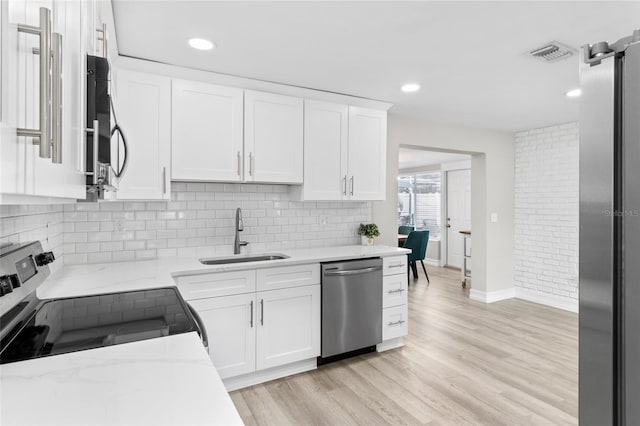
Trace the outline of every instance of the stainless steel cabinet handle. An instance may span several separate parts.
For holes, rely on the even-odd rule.
[[[62,107],[63,103],[62,70],[62,36],[58,33],[53,33],[52,36],[52,89],[51,101],[52,137],[52,162],[58,164],[62,163]]]
[[[249,153],[249,175],[252,176],[253,176],[254,168],[254,157],[252,153]]]
[[[336,270],[334,271],[330,270],[326,270],[323,275],[330,276],[341,276],[361,274],[376,271],[383,269],[379,266],[375,266],[373,267],[369,267],[360,269],[350,270]]]
[[[388,326],[394,326],[403,324],[403,323],[407,321],[404,320],[399,320],[395,322],[390,322],[389,321]]]
[[[404,264],[402,263],[398,263],[400,264],[395,264],[387,266],[390,268],[395,268],[404,266]]]
[[[98,185],[99,181],[98,159],[99,139],[99,120],[93,120],[93,183]]]
[[[237,174],[240,178],[241,174],[241,154],[239,150],[237,153]]]
[[[51,132],[50,121],[51,101],[50,96],[51,76],[50,72],[51,66],[51,11],[41,6],[39,18],[39,27],[21,24],[17,26],[17,31],[39,36],[40,41],[39,76],[39,129],[17,128],[17,135],[37,138],[40,140],[39,147],[39,156],[42,158],[51,158]],[[37,143],[35,139],[33,143]]]
[[[264,325],[264,302],[262,298],[260,302],[261,308],[261,317],[260,321],[261,325]]]
[[[254,312],[254,303],[252,300],[250,303],[250,327],[253,328]]]
[[[343,178],[343,195],[347,196],[347,177],[346,174]]]
[[[167,192],[166,175],[166,166],[164,166],[162,172],[163,190],[163,194],[166,194]]]
[[[350,191],[350,195],[354,196],[354,176],[351,176],[350,183],[350,187],[351,187]]]
[[[389,289],[388,294],[400,293],[406,291],[403,289],[397,289],[395,290],[390,290]]]

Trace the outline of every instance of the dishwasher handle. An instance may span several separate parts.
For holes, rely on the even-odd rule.
[[[362,274],[382,270],[382,266],[374,266],[360,269],[346,270],[326,270],[324,273],[325,276],[346,276]]]

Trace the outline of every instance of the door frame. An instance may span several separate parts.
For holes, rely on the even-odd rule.
[[[472,177],[473,173],[470,160],[463,161],[441,164],[441,170],[442,174],[441,183],[441,192],[442,196],[441,205],[441,253],[440,266],[444,267],[448,265],[448,234],[446,225],[448,214],[448,172],[453,171],[465,170],[469,169]]]

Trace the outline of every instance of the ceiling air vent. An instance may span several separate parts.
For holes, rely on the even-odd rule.
[[[574,54],[575,50],[561,43],[554,41],[547,43],[542,46],[532,50],[528,53],[533,57],[544,62],[551,63],[556,62],[568,58]]]

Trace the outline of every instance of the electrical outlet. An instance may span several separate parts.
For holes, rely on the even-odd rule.
[[[320,223],[323,225],[327,225],[328,223],[328,216],[326,215],[321,215],[320,218]]]
[[[124,221],[120,219],[119,219],[115,221],[114,225],[115,231],[120,232],[124,231]]]

